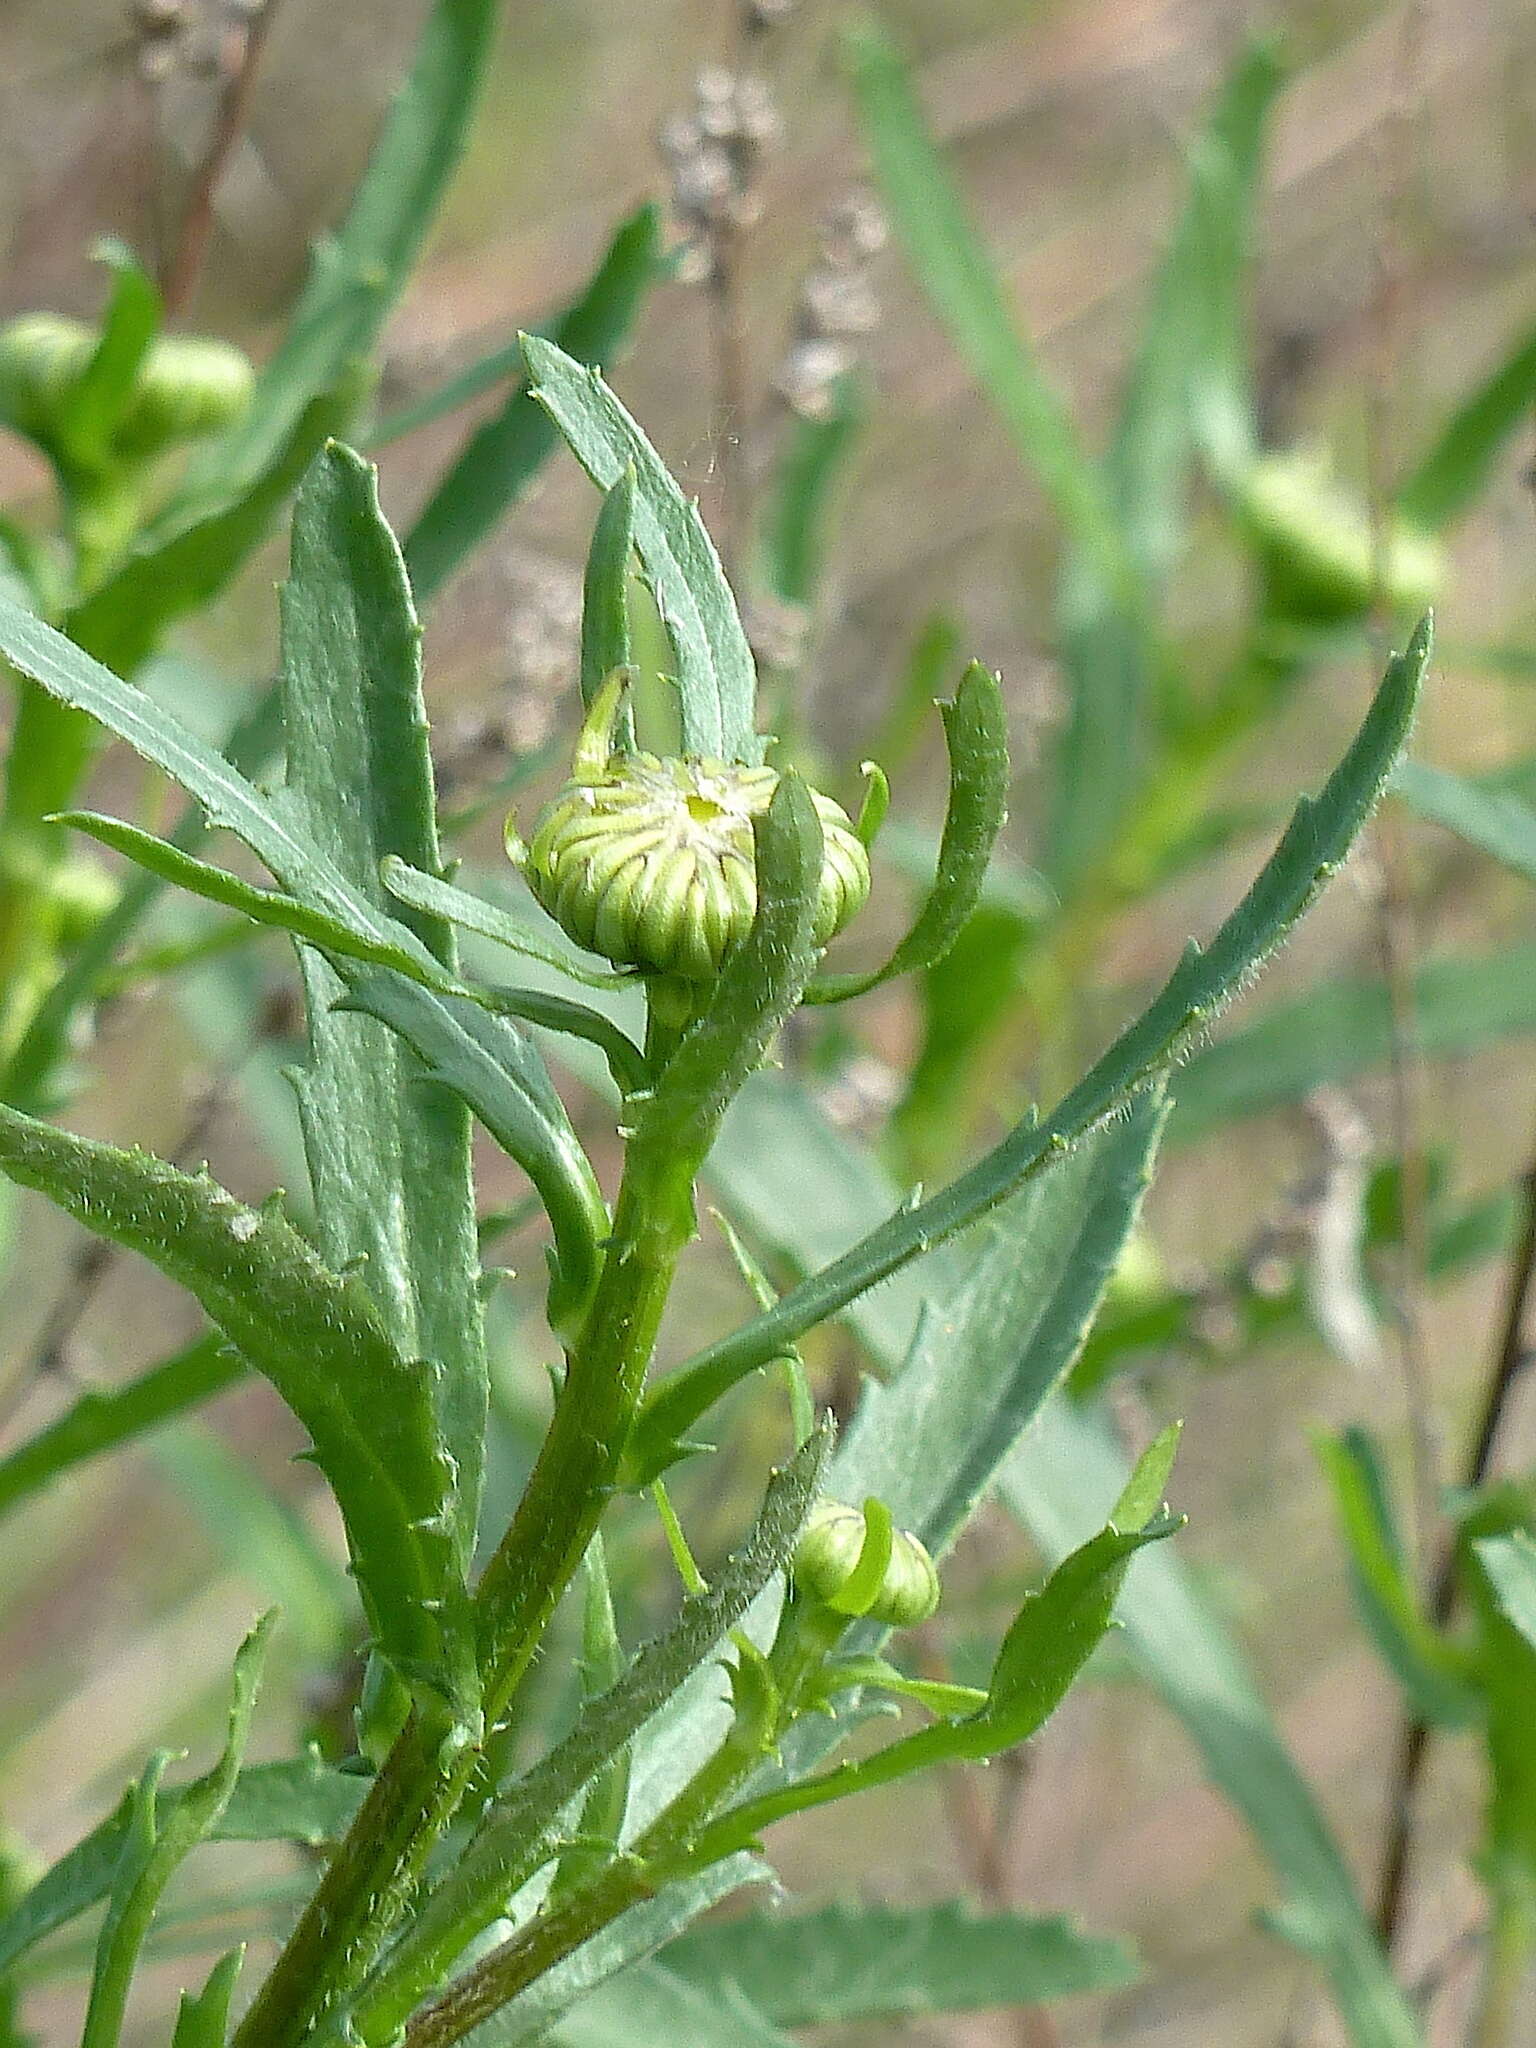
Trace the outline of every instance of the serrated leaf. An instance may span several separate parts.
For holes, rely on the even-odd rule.
[[[218,1335],[205,1335],[157,1366],[121,1386],[84,1392],[56,1421],[0,1459],[0,1517],[73,1467],[134,1439],[219,1393],[248,1372],[247,1362]]]
[[[189,497],[208,487],[238,494],[272,464],[306,406],[366,358],[406,283],[465,144],[501,9],[495,0],[435,0],[419,37],[409,73],[393,99],[342,227],[316,247],[309,276],[282,341],[258,377],[253,402],[241,420],[213,443],[191,468],[184,489]]]
[[[234,1696],[224,1751],[210,1771],[183,1790],[167,1813],[160,1810],[159,1783],[169,1752],[155,1759],[132,1794],[100,1936],[80,2048],[115,2048],[121,2033],[132,1978],[158,1902],[175,1869],[217,1823],[234,1789],[252,1718],[266,1640],[274,1616],[265,1617],[237,1651],[234,1667]]]
[[[240,1772],[224,1809],[208,1833],[212,1840],[293,1841],[314,1848],[339,1842],[362,1803],[369,1781],[331,1769],[312,1753],[297,1761],[253,1766]],[[8,1971],[29,1949],[99,1903],[107,1894],[120,1859],[127,1818],[125,1805],[54,1864],[0,1921],[0,1972]],[[160,1812],[166,1816],[181,1793],[175,1789],[161,1794]]]
[[[754,729],[755,667],[731,591],[696,504],[685,499],[643,433],[596,372],[587,370],[550,342],[529,335],[522,341],[533,395],[549,413],[583,468],[605,494],[630,467],[635,473],[634,541],[675,655],[684,753],[757,763],[762,746]]]
[[[1347,1545],[1356,1597],[1374,1641],[1407,1693],[1415,1713],[1434,1725],[1465,1727],[1478,1716],[1478,1702],[1462,1660],[1421,1609],[1392,1516],[1388,1487],[1378,1448],[1367,1432],[1353,1427],[1336,1436],[1319,1435],[1315,1447],[1333,1495],[1342,1534]]]
[[[975,661],[965,671],[953,700],[940,705],[950,765],[950,793],[935,877],[916,920],[883,966],[870,972],[821,976],[809,986],[807,1001],[843,1001],[905,974],[928,970],[946,957],[979,905],[996,841],[1006,819],[1010,776],[1005,716],[998,679]]]
[[[455,1475],[448,1499],[461,1572],[467,1572],[478,1523],[488,1392],[467,1108],[459,1097],[425,1081],[415,1053],[376,1018],[334,1012],[347,985],[331,962],[301,946],[310,1056],[294,1075],[322,1254],[337,1271],[358,1262],[397,1349],[428,1362],[437,1430],[433,1450]],[[382,920],[395,914],[380,877],[381,859],[391,854],[429,872],[441,866],[426,718],[421,693],[420,629],[397,544],[378,506],[376,473],[357,456],[333,443],[315,460],[294,508],[291,575],[282,592],[282,699],[288,771],[279,810]],[[399,913],[431,956],[452,974],[457,961],[451,926],[407,908]]]
[[[416,1689],[448,1694],[458,1712],[473,1710],[473,1669],[467,1598],[457,1562],[452,1520],[452,1477],[438,1452],[428,1372],[396,1349],[361,1278],[333,1274],[273,1205],[253,1211],[207,1177],[194,1178],[157,1159],[79,1138],[0,1105],[0,1169],[44,1194],[94,1232],[143,1255],[197,1297],[209,1319],[277,1389],[308,1431],[346,1523],[356,1574],[379,1645]]]
[[[1431,644],[1427,619],[1403,656],[1395,658],[1356,738],[1317,799],[1302,799],[1273,855],[1205,951],[1192,944],[1160,994],[1043,1121],[1026,1120],[973,1167],[932,1197],[902,1209],[757,1319],[697,1355],[651,1399],[666,1404],[666,1427],[678,1437],[731,1385],[917,1256],[975,1222],[1064,1155],[1091,1130],[1166,1070],[1278,945],[1349,852],[1406,740]]]
[[[1133,1950],[1120,1939],[1090,1935],[1066,1918],[982,1912],[959,1902],[932,1906],[830,1905],[815,1911],[768,1914],[758,1911],[692,1928],[661,1951],[657,1964],[698,1988],[732,1982],[774,2024],[794,2028],[845,2024],[869,2019],[1039,2004],[1092,1991],[1123,1988],[1139,1975]],[[629,1979],[622,1977],[612,1988],[615,2002]]]
[[[1416,762],[1401,762],[1392,780],[1392,792],[1422,817],[1446,828],[1524,877],[1536,882],[1536,810],[1513,795],[1482,787],[1463,777]]]
[[[1241,1814],[1288,1897],[1301,1903],[1313,1935],[1312,1952],[1329,1975],[1357,2048],[1421,2048],[1421,2036],[1361,1909],[1347,1864],[1284,1745],[1238,1649],[1203,1602],[1171,1545],[1144,1552],[1122,1596],[1119,1614],[1131,1654],[1195,1741],[1211,1779]],[[889,1210],[894,1191],[875,1162],[785,1083],[760,1080],[741,1098],[716,1147],[713,1168],[742,1224],[799,1270],[815,1269],[844,1238]],[[1089,1531],[1093,1514],[1115,1498],[1126,1481],[1123,1463],[1097,1424],[1059,1398],[1040,1409],[1001,1470],[1001,1495],[1050,1556],[1061,1557]],[[898,1375],[923,1303],[923,1281],[933,1290],[960,1284],[954,1251],[941,1249],[852,1304],[849,1320],[879,1369]],[[834,1468],[833,1485],[843,1494],[880,1482],[877,1474]],[[648,1753],[635,1762],[640,1799],[649,1804],[649,1779],[667,1777]],[[708,1702],[697,1702],[690,1722],[664,1731],[674,1745],[689,1742],[695,1721],[708,1721]],[[916,1522],[909,1505],[897,1498],[897,1513]]]
[[[501,374],[516,377],[517,385],[501,410],[474,430],[431,494],[407,535],[404,555],[418,602],[427,603],[512,507],[557,443],[556,429],[523,380],[522,346],[516,344],[496,358]],[[571,360],[606,367],[620,347],[659,269],[659,212],[648,203],[620,226],[584,293],[552,328],[552,340]],[[458,383],[457,403],[474,393],[463,386],[475,377],[474,371]]]

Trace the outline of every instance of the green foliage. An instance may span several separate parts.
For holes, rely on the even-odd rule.
[[[755,763],[762,758],[754,724],[755,668],[733,597],[696,505],[685,499],[642,432],[595,371],[585,369],[552,343],[530,334],[523,343],[532,394],[549,415],[593,482],[606,494],[630,468],[635,474],[633,525],[635,547],[662,616],[675,659],[684,753]]]
[[[1004,709],[997,679],[976,662],[965,670],[953,700],[940,705],[950,763],[950,794],[934,882],[916,920],[883,966],[870,972],[827,976],[810,986],[808,1001],[846,1001],[900,976],[932,968],[948,954],[969,923],[980,902],[993,849],[1005,821],[1009,773]]]
[[[1403,762],[1394,777],[1393,792],[1419,815],[1446,828],[1527,879],[1536,881],[1536,811],[1516,797],[1495,789],[1483,789],[1462,777],[1415,762]]]
[[[426,604],[516,502],[555,445],[556,431],[521,375],[522,357],[520,343],[494,359],[498,375],[514,374],[519,380],[499,412],[474,430],[415,520],[404,544],[405,560],[418,603]],[[648,289],[658,276],[659,218],[656,208],[647,204],[620,226],[582,296],[554,323],[550,340],[569,357],[582,364],[607,365],[622,345]],[[457,380],[435,403],[461,403],[479,390],[484,369]],[[420,425],[433,416],[434,408],[415,407],[409,425]]]
[[[734,1985],[775,2025],[799,2028],[902,2015],[1031,2004],[1131,1983],[1137,1974],[1134,1958],[1123,1942],[1090,1935],[1064,1919],[981,1913],[956,1904],[903,1909],[838,1903],[813,1912],[771,1915],[756,1912],[696,1927],[667,1946],[657,1960],[664,1969],[703,1990],[725,1982]]]
[[[184,1790],[167,1814],[160,1811],[160,1780],[172,1754],[163,1751],[153,1759],[130,1796],[126,1823],[107,1898],[107,1909],[97,1941],[96,1959],[82,2037],[82,2048],[114,2048],[121,2035],[133,1973],[159,1899],[176,1868],[218,1822],[234,1790],[251,1721],[270,1616],[253,1631],[235,1657],[234,1695],[225,1750],[211,1770]]]
[[[192,1177],[159,1160],[73,1136],[0,1106],[0,1165],[11,1178],[42,1193],[100,1234],[148,1258],[195,1296],[219,1331],[273,1384],[304,1425],[346,1520],[359,1584],[381,1647],[412,1685],[446,1695],[463,1714],[474,1711],[463,1584],[454,1531],[451,1472],[434,1415],[431,1370],[398,1351],[362,1278],[330,1271],[274,1204],[251,1210],[207,1176]]]

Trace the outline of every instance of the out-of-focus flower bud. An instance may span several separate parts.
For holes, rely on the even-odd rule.
[[[1305,450],[1262,457],[1238,480],[1238,507],[1264,562],[1272,591],[1289,614],[1321,623],[1339,622],[1368,611],[1379,593],[1393,609],[1416,613],[1432,602],[1444,568],[1435,537],[1396,516],[1389,516],[1379,537],[1363,505],[1337,483],[1321,453]]]

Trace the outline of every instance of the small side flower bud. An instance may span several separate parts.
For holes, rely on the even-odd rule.
[[[793,1580],[800,1593],[840,1611],[864,1549],[868,1525],[864,1511],[847,1504],[826,1499],[812,1510],[797,1544],[792,1563]],[[914,1626],[930,1617],[940,1601],[940,1584],[936,1566],[923,1543],[910,1532],[892,1531],[889,1558],[873,1599],[859,1611],[877,1621],[899,1629]]]
[[[255,375],[249,358],[233,345],[207,336],[161,336],[146,354],[131,402],[114,435],[114,448],[127,459],[150,458],[171,447],[205,438],[237,420],[249,406]]]
[[[753,924],[757,903],[752,819],[766,810],[780,779],[774,770],[700,758],[670,758],[614,751],[611,743],[625,679],[612,677],[593,706],[577,749],[571,778],[538,816],[526,849],[509,828],[507,845],[538,901],[578,944],[613,961],[694,982],[714,977]],[[815,942],[821,946],[846,925],[866,900],[870,882],[869,859],[846,813],[831,798],[812,792],[823,835],[824,855],[814,923]]]

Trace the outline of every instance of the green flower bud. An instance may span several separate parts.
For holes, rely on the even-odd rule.
[[[845,1613],[842,1601],[863,1552],[868,1528],[865,1512],[850,1505],[826,1499],[813,1508],[796,1545],[792,1563],[793,1582],[801,1593]],[[896,1628],[912,1627],[930,1617],[939,1604],[940,1584],[937,1569],[925,1546],[910,1532],[892,1531],[889,1560],[873,1600],[859,1610],[870,1618]]]
[[[118,463],[135,464],[149,460],[176,445],[203,438],[237,419],[249,404],[255,374],[248,358],[231,344],[206,337],[169,335],[157,338],[146,352],[125,405],[111,429],[110,454]],[[67,444],[68,410],[72,389],[94,356],[98,333],[82,323],[49,313],[23,314],[0,330],[0,418],[48,451]]]
[[[1337,483],[1321,453],[1304,450],[1261,458],[1240,481],[1238,505],[1264,561],[1273,589],[1288,611],[1321,622],[1342,621],[1367,611],[1375,599],[1379,580],[1384,599],[1395,609],[1418,613],[1432,601],[1442,577],[1442,554],[1433,536],[1393,515],[1380,542],[1363,505]]]
[[[63,400],[90,360],[98,343],[96,333],[79,321],[44,312],[23,314],[0,328],[0,419],[19,433],[47,446]]]
[[[131,403],[114,432],[114,446],[124,457],[149,459],[172,446],[205,438],[237,420],[249,406],[255,374],[248,356],[231,344],[207,336],[161,336],[146,354]]]
[[[626,680],[621,672],[610,678],[594,704],[577,747],[571,778],[539,815],[526,850],[508,827],[508,852],[522,867],[535,897],[577,943],[618,963],[696,981],[713,977],[753,923],[757,902],[752,819],[767,809],[779,780],[775,770],[697,758],[670,758],[613,751],[612,738]],[[867,899],[870,881],[868,857],[845,811],[830,798],[812,792],[825,844],[814,922],[815,940],[822,945],[845,926]]]

